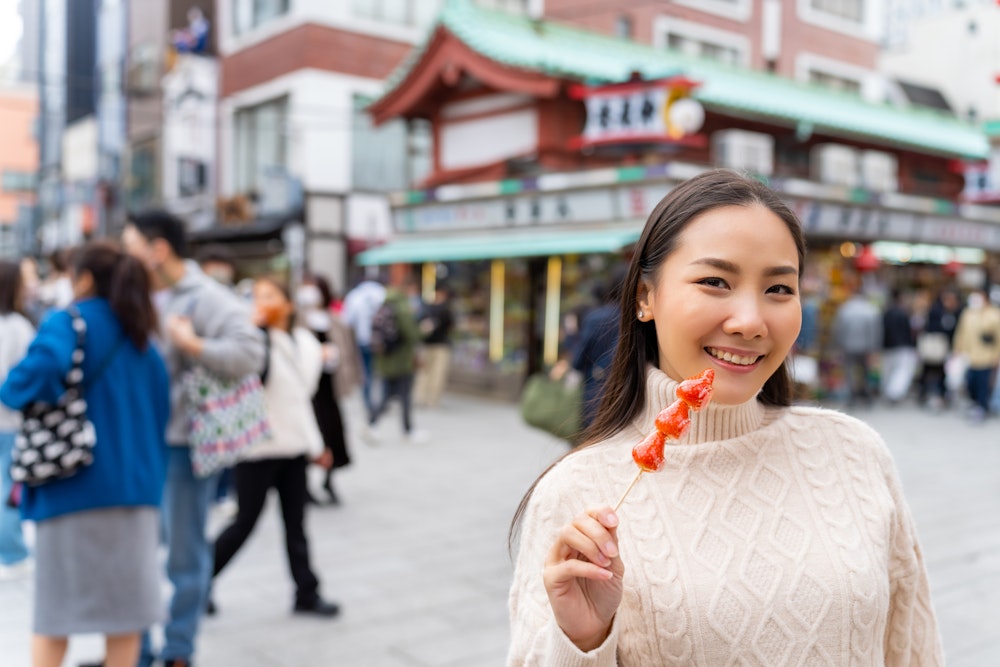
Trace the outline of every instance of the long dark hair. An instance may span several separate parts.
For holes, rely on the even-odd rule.
[[[582,444],[553,463],[533,483],[515,511],[509,535],[509,545],[513,544],[521,518],[538,481],[563,458],[584,447],[598,443],[618,433],[634,419],[646,402],[646,369],[648,365],[659,366],[659,352],[654,321],[642,322],[635,317],[637,293],[642,280],[655,284],[660,267],[676,248],[681,234],[688,224],[700,215],[721,207],[759,205],[767,208],[786,224],[797,248],[800,276],[806,249],[804,236],[799,220],[776,193],[758,180],[727,170],[712,170],[681,183],[660,201],[648,217],[620,291],[619,339],[603,392],[603,397],[594,421],[581,437]],[[757,398],[763,405],[786,406],[792,403],[793,387],[786,359],[765,383]]]
[[[23,314],[23,279],[20,264],[9,260],[0,260],[0,316],[16,312]]]
[[[74,273],[77,277],[87,271],[93,278],[96,296],[107,299],[126,335],[139,350],[146,350],[151,335],[157,330],[157,316],[150,297],[151,281],[147,270],[141,261],[122,251],[116,243],[104,240],[89,242],[74,254]]]

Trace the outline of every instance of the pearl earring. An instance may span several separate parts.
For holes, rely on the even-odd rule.
[[[640,319],[644,317],[644,311],[640,309],[637,314]]]

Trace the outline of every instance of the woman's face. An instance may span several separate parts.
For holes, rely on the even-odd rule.
[[[279,287],[266,280],[260,280],[254,283],[253,292],[255,315],[255,321],[258,326],[276,327],[282,329],[286,328],[293,310],[293,306]]]
[[[668,376],[679,381],[712,367],[715,371],[714,400],[724,404],[738,404],[754,398],[769,377],[778,369],[793,345],[802,324],[798,285],[799,261],[796,245],[786,224],[765,206],[727,206],[711,210],[690,221],[679,237],[677,248],[661,265],[653,283],[641,283],[637,310],[643,310],[643,321],[655,320],[660,367]]]

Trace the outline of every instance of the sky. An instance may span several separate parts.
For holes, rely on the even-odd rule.
[[[0,64],[5,63],[13,53],[21,33],[21,21],[18,12],[18,0],[0,0]]]

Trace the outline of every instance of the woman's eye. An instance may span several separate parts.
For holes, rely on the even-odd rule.
[[[722,288],[727,287],[727,283],[724,279],[716,277],[710,277],[708,278],[704,278],[698,281],[698,284],[704,285],[709,287]]]
[[[791,295],[795,295],[795,290],[791,286],[780,284],[769,287],[766,293],[774,294]]]

